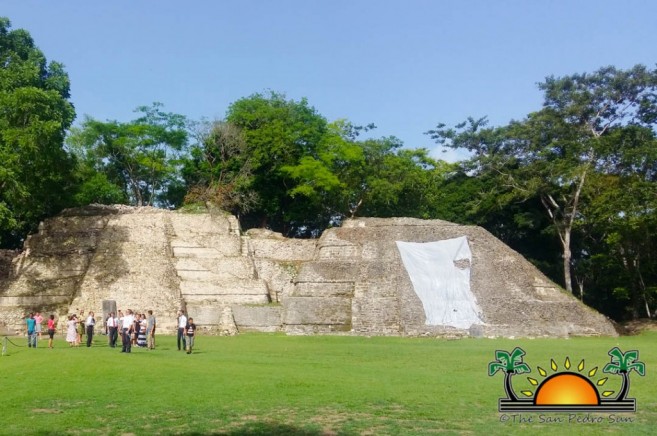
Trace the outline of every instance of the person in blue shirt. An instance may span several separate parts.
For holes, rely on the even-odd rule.
[[[32,347],[37,348],[36,320],[34,318],[34,314],[31,313],[27,316],[26,321],[27,329],[28,347]]]

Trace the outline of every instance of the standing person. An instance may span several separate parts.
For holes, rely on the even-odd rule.
[[[69,316],[67,323],[67,331],[66,340],[71,347],[78,346],[79,342],[78,341],[77,320],[76,316],[73,314]]]
[[[131,309],[127,309],[126,314],[122,319],[122,352],[129,353],[131,352],[131,334],[134,328],[134,317]]]
[[[183,310],[178,311],[178,317],[177,319],[178,325],[177,344],[179,352],[181,349],[181,342],[182,344],[182,349],[186,349],[185,329],[187,325],[187,319]]]
[[[155,336],[156,323],[156,319],[153,314],[153,310],[148,310],[147,334],[147,345],[149,350],[154,349],[155,345],[154,334]]]
[[[49,337],[48,346],[49,348],[53,348],[53,342],[55,331],[55,318],[54,314],[51,314],[47,322],[47,329]]]
[[[35,332],[40,340],[41,338],[43,318],[43,317],[40,312],[36,312],[35,316],[34,318],[36,323],[35,328]]]
[[[196,326],[193,320],[194,319],[190,317],[186,327],[187,345],[187,354],[191,354],[192,353],[192,349],[194,345],[194,341]]]
[[[81,344],[85,331],[84,318],[85,320],[84,314],[82,309],[78,309],[80,315],[76,316],[76,317],[78,329],[78,338],[77,340],[78,344]]]
[[[94,312],[90,311],[87,318],[85,323],[86,327],[86,332],[87,338],[86,345],[87,347],[91,347],[93,337],[94,333],[95,319],[94,315],[95,316]]]
[[[116,347],[116,343],[118,334],[118,319],[114,316],[114,312],[111,312],[106,322],[106,325],[108,329],[108,340],[109,346],[113,348]]]
[[[35,329],[36,323],[33,312],[28,314],[26,321],[28,346],[28,347],[32,347],[36,348],[37,344],[37,337]]]
[[[146,348],[147,346],[147,320],[145,314],[142,313],[140,317],[139,328],[139,330],[137,342],[138,347],[143,348],[141,347]]]
[[[133,331],[134,335],[132,339],[132,345],[138,346],[138,338],[140,330],[141,320],[141,315],[137,312],[134,316],[134,322]]]

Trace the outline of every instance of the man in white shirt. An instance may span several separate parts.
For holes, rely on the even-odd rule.
[[[178,325],[177,342],[178,350],[181,351],[181,343],[182,345],[182,349],[185,350],[186,346],[185,329],[187,325],[187,318],[184,313],[181,309],[178,313]]]
[[[122,320],[122,352],[131,353],[131,334],[134,328],[134,317],[133,313],[131,309],[127,309],[126,314]]]
[[[94,333],[95,321],[95,316],[94,312],[90,311],[87,318],[85,322],[87,338],[86,346],[91,347],[93,337]]]
[[[108,338],[109,346],[113,348],[116,347],[116,343],[118,335],[118,319],[115,317],[114,312],[111,312],[107,320],[106,325],[108,329]]]

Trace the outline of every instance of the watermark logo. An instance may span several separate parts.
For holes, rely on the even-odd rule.
[[[600,372],[598,366],[588,369],[583,358],[576,366],[566,357],[561,368],[553,358],[547,366],[547,370],[538,365],[534,374],[528,364],[523,362],[524,350],[518,347],[512,351],[496,350],[495,360],[488,364],[488,375],[493,376],[498,373],[504,374],[504,390],[507,397],[499,399],[498,410],[504,412],[636,412],[636,398],[628,398],[630,386],[630,374],[634,371],[641,376],[645,376],[645,364],[639,361],[639,351],[633,350],[623,353],[617,346],[608,352],[611,359]],[[515,392],[512,380],[522,374],[532,374],[533,376],[526,376],[531,387]],[[610,375],[622,377],[620,390],[606,390],[605,385]]]

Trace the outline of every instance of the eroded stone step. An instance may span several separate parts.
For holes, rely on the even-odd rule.
[[[266,283],[261,280],[228,280],[220,282],[201,282],[185,281],[181,282],[180,287],[181,292],[185,299],[187,295],[228,295],[232,294],[237,295],[268,295],[268,291]]]

